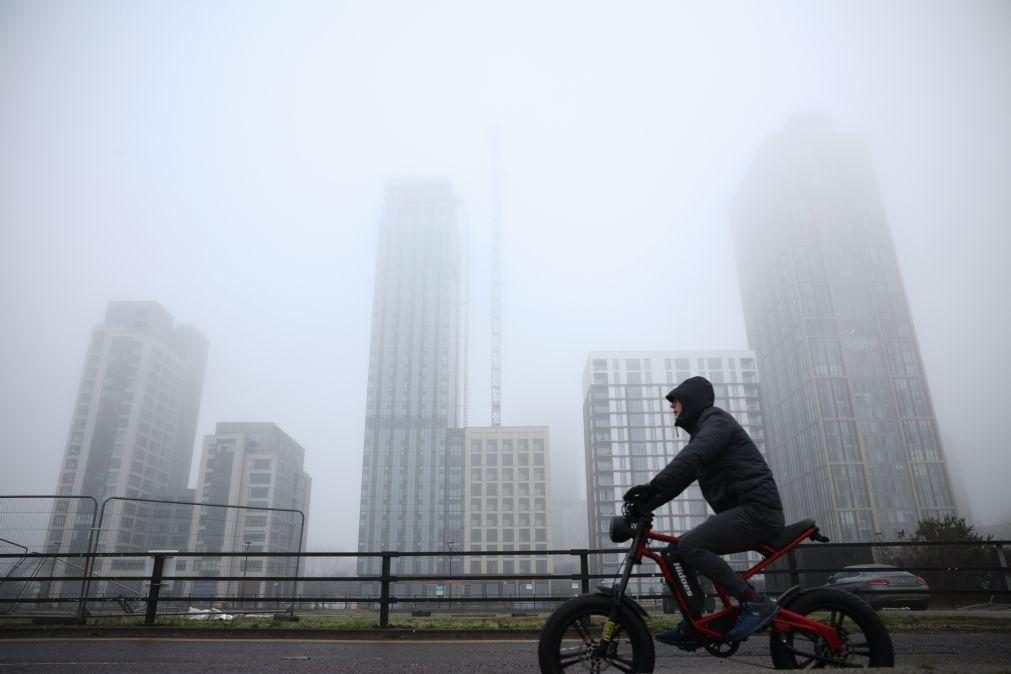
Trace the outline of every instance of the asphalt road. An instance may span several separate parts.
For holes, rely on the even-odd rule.
[[[49,639],[0,640],[0,672],[156,672],[199,671],[258,673],[263,672],[403,672],[440,674],[488,672],[537,672],[535,641],[451,641],[441,642],[373,641],[217,640],[80,638],[67,640]],[[1005,633],[976,633],[966,634],[895,635],[894,640],[899,671],[966,672],[1011,672],[1011,638]],[[765,638],[744,644],[732,661],[720,660],[704,654],[688,654],[657,643],[657,672],[754,672],[771,666]]]

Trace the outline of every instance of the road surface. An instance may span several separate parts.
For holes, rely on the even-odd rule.
[[[166,639],[135,638],[55,639],[0,639],[0,672],[142,672],[146,674],[183,671],[241,672],[247,674],[263,672],[345,672],[376,673],[403,672],[440,674],[485,672],[499,674],[510,672],[537,672],[535,641],[379,641],[357,642],[341,641]],[[1011,639],[1007,633],[976,633],[968,634],[904,634],[894,636],[898,671],[967,672],[1011,672]],[[724,674],[768,670],[771,664],[765,638],[744,644],[733,660],[720,660],[703,653],[688,654],[657,643],[657,672],[718,672]]]

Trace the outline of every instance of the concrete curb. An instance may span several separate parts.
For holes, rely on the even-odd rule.
[[[364,641],[426,640],[434,641],[473,640],[492,641],[537,641],[540,636],[540,630],[425,630],[391,629],[353,630],[327,629],[240,628],[195,629],[153,625],[149,627],[18,627],[0,628],[0,641],[8,639],[27,639],[120,638],[141,639],[145,638],[222,640],[237,639],[266,639]]]

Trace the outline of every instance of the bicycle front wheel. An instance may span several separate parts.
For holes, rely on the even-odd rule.
[[[548,674],[558,674],[562,672],[595,672],[615,671],[629,673],[652,672],[655,658],[652,636],[641,617],[628,607],[622,607],[617,618],[617,628],[606,648],[601,652],[599,645],[611,607],[611,598],[601,595],[583,595],[569,600],[563,604],[549,617],[542,631],[538,652],[541,671]]]

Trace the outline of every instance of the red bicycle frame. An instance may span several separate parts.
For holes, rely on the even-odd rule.
[[[635,562],[640,562],[645,556],[657,563],[668,585],[671,589],[685,617],[698,632],[713,639],[722,640],[723,634],[710,626],[713,622],[737,613],[740,609],[733,604],[724,586],[714,582],[714,586],[723,606],[722,610],[706,615],[695,615],[689,608],[670,567],[660,553],[650,549],[647,544],[649,540],[677,544],[679,537],[655,532],[649,529],[632,555]],[[835,629],[830,626],[781,607],[772,624],[773,631],[785,632],[796,630],[819,634],[831,651],[835,653],[841,652],[843,643]],[[747,549],[761,553],[765,558],[741,575],[746,580],[768,567],[817,531],[817,527],[811,526],[782,548],[776,550],[764,544]]]

